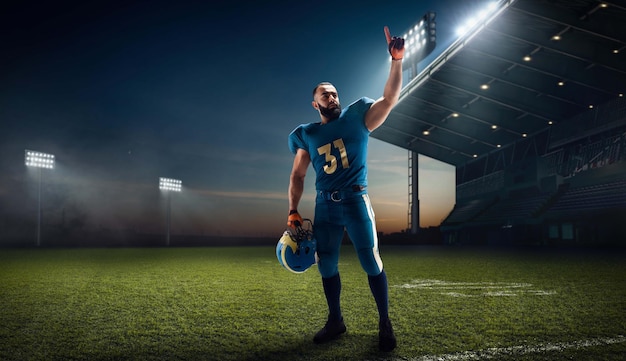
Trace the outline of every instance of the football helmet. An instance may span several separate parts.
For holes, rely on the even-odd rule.
[[[316,242],[313,236],[313,229],[311,220],[304,218],[302,226],[295,228],[295,232],[291,229],[285,230],[276,247],[276,256],[281,266],[294,273],[303,273],[313,265],[317,263],[316,250]]]

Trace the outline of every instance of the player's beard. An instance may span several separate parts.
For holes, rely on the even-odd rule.
[[[323,106],[318,103],[318,107],[321,114],[322,115],[332,121],[336,119],[340,116],[341,112],[341,105],[339,104],[334,108],[323,107]]]

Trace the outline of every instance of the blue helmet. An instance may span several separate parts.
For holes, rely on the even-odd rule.
[[[314,264],[316,264],[316,242],[313,236],[311,221],[305,218],[304,222],[308,222],[310,226],[308,230],[302,227],[296,227],[295,233],[290,229],[285,230],[276,247],[276,256],[281,266],[294,273],[303,273]]]

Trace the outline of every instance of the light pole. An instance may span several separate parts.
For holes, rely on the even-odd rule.
[[[41,246],[41,193],[42,173],[42,169],[53,169],[55,164],[55,155],[29,150],[25,150],[25,164],[26,166],[38,168],[38,198],[37,221],[37,231],[36,246]]]
[[[171,213],[171,192],[181,192],[182,188],[182,182],[181,180],[159,177],[159,189],[167,193],[167,206],[166,221],[167,225],[166,238],[166,245],[169,246],[170,244],[170,235]]]
[[[415,24],[404,34],[406,50],[402,66],[407,68],[409,72],[408,80],[410,81],[418,76],[418,64],[434,51],[436,44],[436,12],[429,11],[422,16],[419,21]],[[409,167],[409,198],[408,221],[408,228],[411,234],[417,234],[420,228],[419,181],[419,172],[418,153],[409,149],[408,155]]]

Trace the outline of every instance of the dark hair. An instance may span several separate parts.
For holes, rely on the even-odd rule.
[[[313,90],[312,94],[314,99],[317,90],[320,86],[324,85],[328,85],[335,86],[332,83],[325,81],[317,84]]]

